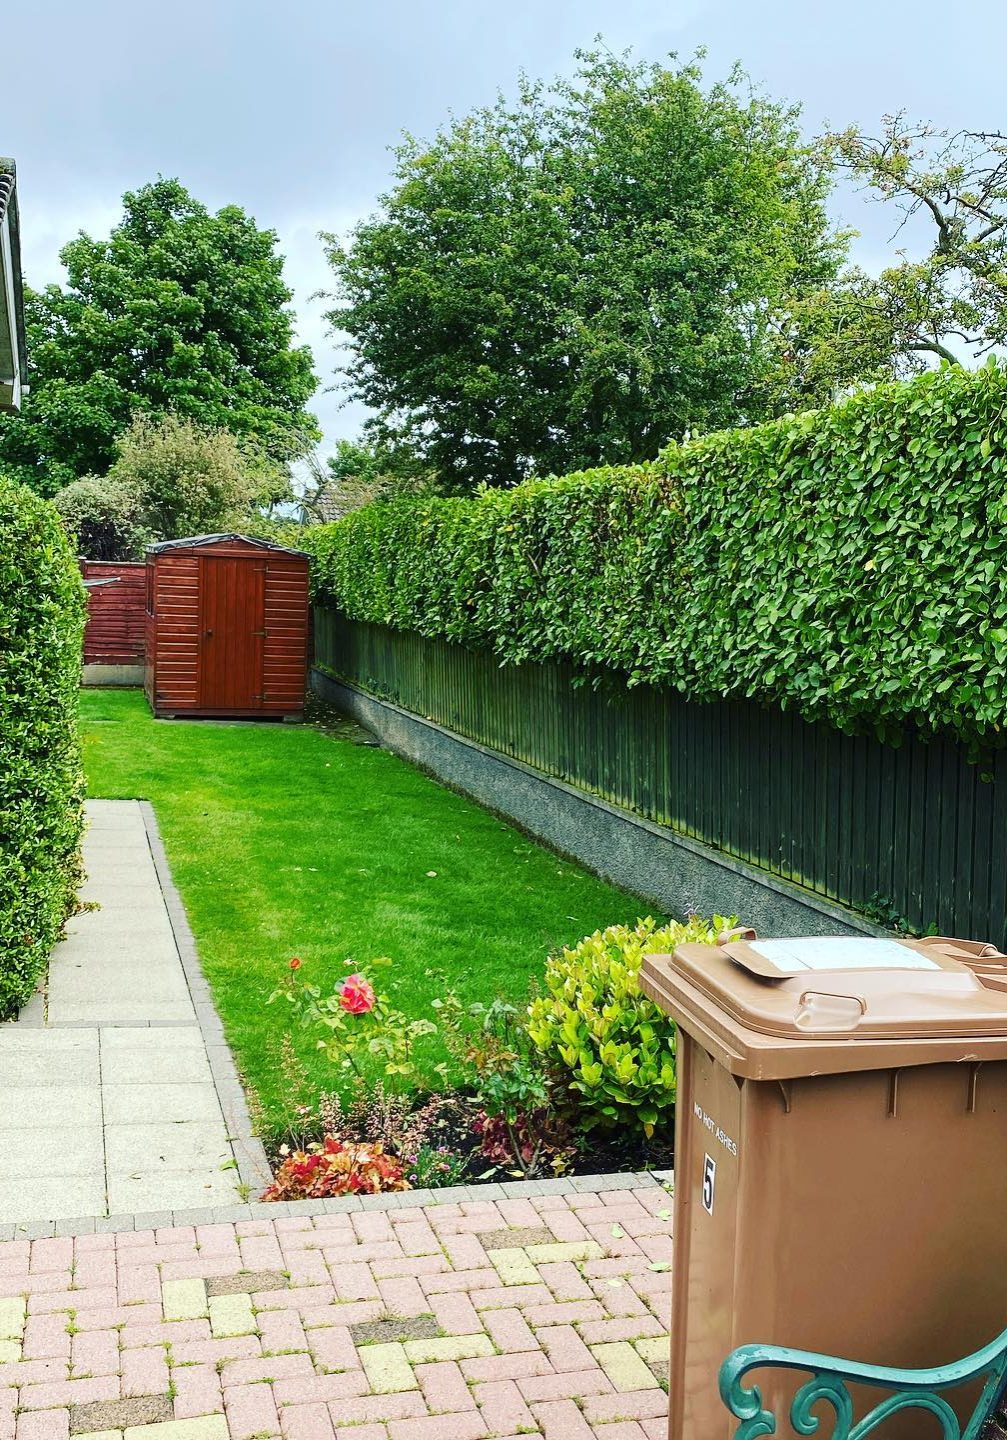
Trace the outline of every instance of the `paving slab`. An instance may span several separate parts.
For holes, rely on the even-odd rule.
[[[206,1053],[180,1048],[169,1054],[158,1051],[145,1051],[138,1048],[131,1048],[108,1056],[103,1061],[103,1073],[107,1087],[118,1086],[125,1083],[140,1083],[151,1086],[170,1084],[197,1084],[212,1083],[212,1073]],[[181,1027],[175,1027],[172,1034],[176,1034]]]
[[[98,1026],[175,1025],[191,1023],[195,1015],[191,1002],[106,1002],[102,1001],[82,1002],[61,1000],[57,993],[57,1006],[50,1007],[49,1020],[50,1025]]]
[[[86,930],[69,931],[60,946],[60,961],[63,968],[79,964],[99,966],[104,970],[114,967],[128,967],[137,963],[133,955],[109,945],[108,912],[103,912],[101,930],[103,949],[95,956],[95,943],[90,932],[94,924]],[[135,917],[130,923],[122,926],[121,940],[125,941],[141,955],[143,966],[177,965],[178,953],[170,927],[167,923],[161,928],[145,927],[141,930],[136,924]]]
[[[6,1131],[33,1130],[44,1128],[96,1125],[102,1125],[102,1102],[98,1085],[50,1085],[38,1084],[22,1086],[7,1083],[5,1073],[0,1080],[0,1128]]]
[[[16,1218],[20,1222],[48,1221],[104,1214],[106,1191],[104,1176],[99,1169],[89,1176],[51,1176],[43,1178],[0,1179],[0,1215],[6,1220]]]
[[[175,965],[156,964],[151,966],[141,959],[115,963],[100,962],[92,966],[78,962],[52,970],[48,987],[50,1020],[54,1004],[68,1007],[90,1003],[119,1003],[133,1005],[148,1000],[155,1003],[192,1004],[191,996],[184,976]]]
[[[66,938],[53,951],[46,982],[16,1022],[0,1025],[0,1224],[105,1217],[120,1213],[232,1205],[244,1194],[238,1165],[255,1174],[245,1149],[231,1142],[233,1065],[225,1048],[223,1069],[210,1067],[202,1016],[217,1055],[223,1038],[186,931],[188,966],[184,963],[152,851],[150,821],[139,801],[92,801],[87,808],[89,828],[82,849],[88,878],[82,896],[95,904],[70,920]]]
[[[221,1103],[207,1067],[207,1079],[188,1083],[178,1081],[151,1083],[148,1077],[142,1077],[147,1083],[109,1081],[106,1075],[103,1085],[104,1114],[107,1125],[137,1125],[191,1121],[220,1121]]]
[[[97,1089],[100,1085],[98,1030],[42,1030],[19,1023],[0,1024],[0,1074],[4,1086],[15,1087],[37,1086],[44,1087],[86,1087]]]
[[[143,1026],[131,1028],[115,1027],[101,1033],[101,1054],[103,1068],[114,1057],[129,1052],[142,1052],[150,1058],[161,1052],[164,1043],[163,1038],[151,1032],[149,1028]],[[177,1054],[183,1051],[194,1051],[205,1054],[205,1042],[198,1027],[191,1025],[175,1027],[171,1037],[171,1054]]]
[[[89,831],[96,832],[111,829],[121,831],[129,830],[138,833],[146,833],[142,813],[134,802],[92,799],[87,802],[87,812]]]
[[[197,1170],[161,1170],[110,1175],[107,1182],[108,1205],[111,1215],[128,1215],[152,1211],[195,1210],[202,1211],[205,1217],[208,1208],[229,1207],[236,1202],[235,1171],[215,1170],[209,1167]]]
[[[91,930],[99,926],[99,922],[95,917],[100,913],[100,932],[106,943],[121,936],[128,936],[131,942],[140,945],[150,944],[155,940],[164,941],[176,948],[170,920],[166,911],[148,911],[141,917],[132,911],[111,909],[106,906],[99,912],[92,911],[82,912],[70,918],[66,924],[66,935],[71,938],[81,936],[89,939]]]
[[[188,1170],[222,1165],[232,1158],[223,1119],[218,1107],[217,1120],[117,1124],[105,1123],[105,1146],[109,1173],[124,1174],[140,1171],[152,1173],[160,1169]]]
[[[148,849],[145,835],[135,835],[131,832],[114,845],[90,844],[89,837],[85,839],[91,863],[96,867],[100,866],[105,873],[101,875],[84,876],[84,886],[91,884],[102,891],[98,903],[104,903],[104,896],[117,890],[138,889],[145,885],[152,875],[156,876],[156,867]],[[152,906],[156,897],[150,895],[149,899]],[[138,850],[141,845],[145,847],[143,851]]]
[[[59,1009],[90,1003],[137,1004],[146,1000],[157,1003],[192,1004],[186,980],[177,963],[148,965],[144,957],[112,962],[102,960],[93,965],[79,959],[68,965],[64,957],[60,957],[60,965],[51,969],[48,989],[50,1018],[55,1005]],[[74,1019],[72,1014],[56,1017]]]
[[[35,1178],[40,1188],[47,1188],[50,1181],[66,1177],[99,1177],[104,1171],[103,1131],[100,1122],[88,1125],[37,1126],[31,1129],[0,1128],[0,1152],[3,1174],[11,1180]]]

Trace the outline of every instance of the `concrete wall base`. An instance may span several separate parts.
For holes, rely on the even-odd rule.
[[[107,687],[111,688],[142,687],[144,680],[144,665],[113,665],[92,663],[82,666],[82,686],[87,687]]]
[[[437,779],[466,794],[556,850],[670,913],[734,914],[764,935],[827,934],[885,934],[884,930],[848,909],[633,814],[330,676],[315,667],[310,682],[315,693],[373,732],[385,746],[433,774]]]

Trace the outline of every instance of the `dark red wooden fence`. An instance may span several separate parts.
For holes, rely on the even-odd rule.
[[[90,580],[112,580],[116,583],[100,585],[88,591],[88,616],[84,644],[84,664],[137,665],[144,662],[145,599],[145,565],[141,562],[117,562],[81,561],[83,578]]]

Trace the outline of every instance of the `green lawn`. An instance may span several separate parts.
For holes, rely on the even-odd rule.
[[[246,1083],[257,1092],[270,1129],[282,1124],[296,1098],[277,1064],[286,1008],[265,1001],[294,953],[303,958],[302,976],[330,985],[346,973],[346,957],[361,965],[383,954],[394,960],[393,975],[408,982],[401,1007],[429,1016],[430,968],[445,974],[465,1000],[524,999],[549,950],[608,924],[633,920],[645,907],[639,901],[547,851],[471,802],[443,788],[392,754],[310,726],[153,721],[140,691],[84,691],[81,703],[83,740],[90,796],[151,800],[219,1010]],[[332,1074],[303,1031],[295,1039],[314,1085],[332,1088]]]

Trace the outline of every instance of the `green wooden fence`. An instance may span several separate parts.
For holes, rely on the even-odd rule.
[[[342,680],[678,832],[887,923],[899,920],[913,929],[1007,942],[1007,762],[1000,751],[982,773],[949,738],[926,743],[909,735],[898,749],[746,701],[701,705],[656,688],[598,690],[575,684],[572,670],[558,664],[501,668],[492,655],[348,619],[325,608],[315,610],[315,663]]]

